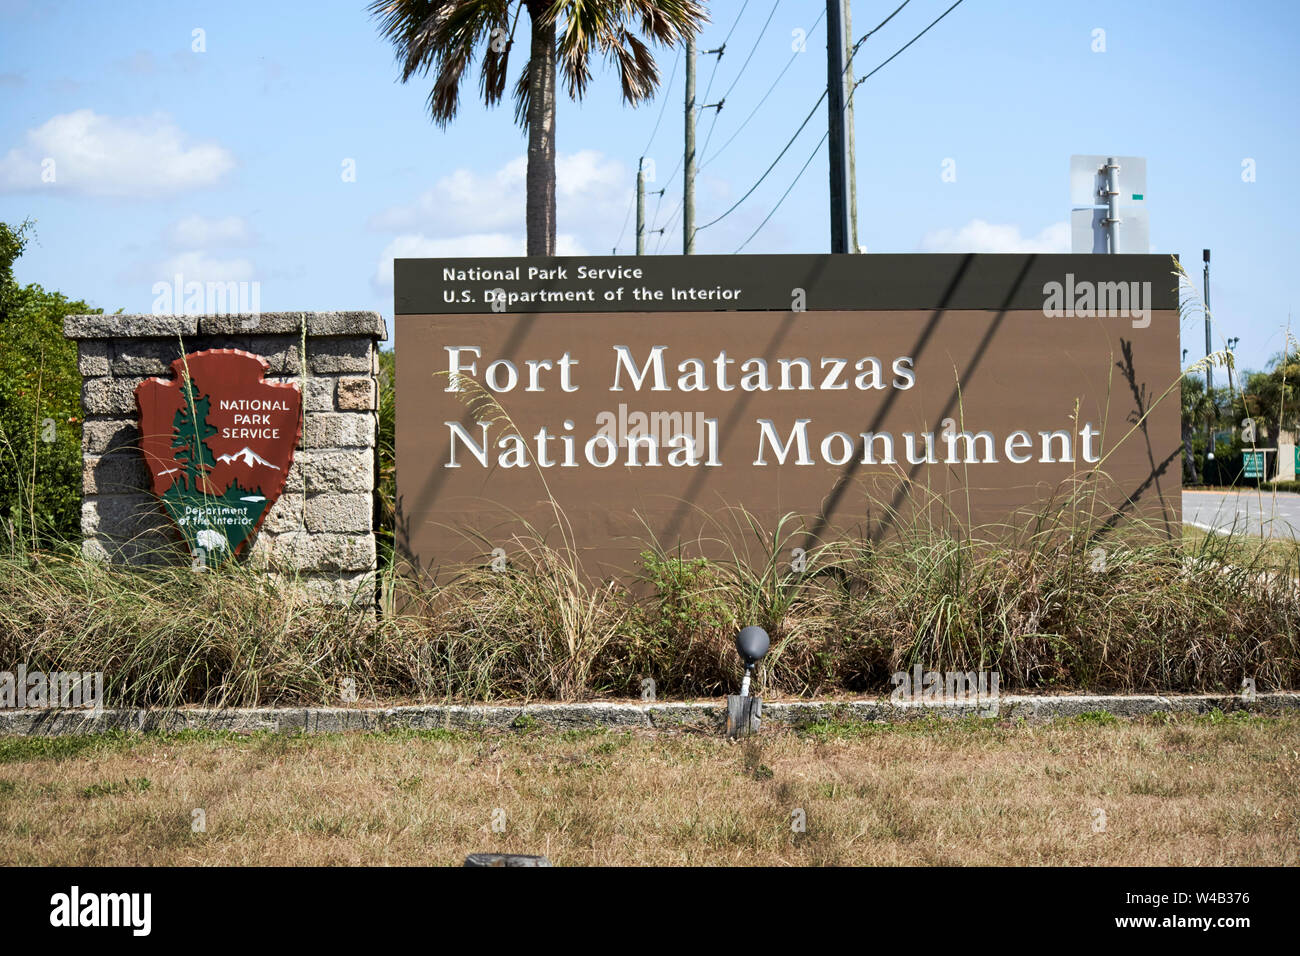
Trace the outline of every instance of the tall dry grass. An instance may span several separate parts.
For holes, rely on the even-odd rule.
[[[347,674],[372,693],[381,687],[373,678],[375,664],[388,656],[376,645],[385,635],[360,608],[322,606],[311,591],[235,565],[199,573],[187,567],[122,567],[83,559],[75,553],[49,551],[0,557],[0,661],[6,670],[24,663],[29,671],[103,671],[107,704],[169,706],[194,702],[219,707],[338,699],[339,675]]]
[[[598,581],[581,574],[570,553],[530,540],[500,569],[465,568],[443,581],[390,575],[400,611],[377,617],[372,606],[322,606],[308,589],[234,563],[199,573],[186,568],[123,568],[48,552],[0,557],[0,662],[41,670],[104,671],[109,704],[338,705],[343,681],[352,680],[362,701],[638,698],[650,680],[659,698],[715,696],[736,690],[741,673],[732,642],[737,627],[757,623],[772,634],[772,649],[759,674],[762,694],[789,696],[888,692],[890,674],[920,664],[928,670],[999,671],[1002,690],[1238,691],[1247,677],[1261,690],[1300,687],[1300,548],[1253,548],[1237,535],[1209,535],[1189,547],[1144,535],[1102,540],[1049,515],[1016,537],[988,528],[961,534],[917,522],[882,542],[833,540],[809,550],[802,570],[793,570],[789,554],[802,526],[792,518],[769,531],[754,523],[751,540],[719,561],[694,558],[647,545],[638,581]]]

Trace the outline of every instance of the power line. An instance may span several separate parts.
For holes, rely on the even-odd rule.
[[[683,161],[683,157],[679,156],[672,172],[664,182],[664,186],[658,191],[660,197],[656,205],[655,212],[652,218],[652,226],[658,222],[658,218],[661,208],[663,195],[674,180],[681,168]],[[650,232],[660,232],[660,239],[656,247],[656,255],[663,244],[665,231],[675,217],[681,204],[679,200],[679,205],[675,208],[671,219],[663,228],[656,230],[652,228]]]
[[[715,112],[705,139],[706,148],[722,108],[722,101],[712,105],[708,101],[709,95],[728,42],[743,16],[750,0],[745,0],[737,17],[727,35],[720,46],[712,50],[703,51],[702,55],[716,55],[703,96],[699,101],[699,105],[695,107],[697,114],[708,108],[715,108]],[[702,155],[703,149],[697,151],[696,155]]]
[[[707,103],[709,94],[719,65],[727,44],[734,33],[747,8],[749,0],[745,0],[736,18],[720,46],[714,50],[704,51],[702,55],[716,55],[712,70],[701,103]]]
[[[699,153],[697,146],[697,121],[700,113],[706,108],[716,108],[709,134],[710,137],[723,103],[709,103],[709,96],[728,43],[747,11],[749,0],[745,1],[719,47],[701,52],[704,56],[715,56],[703,97],[697,100],[695,74],[695,40],[693,35],[687,35],[687,70],[683,158],[684,164],[683,210],[683,254],[693,254],[696,231],[696,200],[695,193]],[[629,0],[622,0],[624,6]]]
[[[680,46],[677,50],[668,85],[664,90],[660,113],[648,141],[642,152],[642,156],[647,155],[660,127],[665,111],[668,100],[668,95],[672,89],[672,85],[675,79],[676,68],[681,56]]]
[[[731,93],[739,82],[756,51],[772,20],[781,0],[775,0],[771,10],[748,54],[731,84],[720,98],[711,124],[705,139],[704,145],[699,152],[702,157],[706,153],[722,108]]]
[[[696,228],[696,232],[715,224],[732,212],[749,197],[767,177],[779,162],[816,112],[828,94],[829,90],[824,88],[812,109],[773,162],[743,196],[724,213],[707,223]],[[847,60],[845,71],[863,42],[887,23],[911,1],[903,0],[902,4],[885,19],[856,42]]]
[[[773,7],[758,37],[732,83],[717,105],[713,119],[705,139],[704,149],[699,152],[704,153],[710,141],[723,103],[736,86],[754,54],[773,17],[780,0],[775,0]],[[827,94],[827,91],[823,91],[812,111],[800,126],[773,163],[739,201],[731,207],[721,216],[695,229],[695,232],[714,224],[734,211],[762,183],[802,131],[811,117]],[[719,155],[730,145],[753,118],[772,93],[799,54],[797,50],[756,106],[727,141],[716,152],[701,163],[701,168]],[[715,51],[709,51],[717,54],[703,98],[706,101],[727,43],[735,31],[748,6],[749,0],[745,0],[737,16],[722,43]],[[849,52],[846,72],[858,50],[865,41],[889,22],[903,9],[909,4],[911,0],[905,0],[887,16],[887,17],[857,40]],[[951,12],[963,0],[957,0],[953,5],[887,60],[855,83],[854,90],[872,75],[914,43],[926,32]],[[667,103],[667,92],[671,90],[672,77],[670,83],[665,95],[659,116],[642,155],[648,152],[660,126]],[[635,200],[634,195],[626,211],[618,242],[620,245],[625,232]],[[665,184],[665,189],[674,180],[681,163],[680,158]],[[676,208],[669,221],[660,233],[661,237],[657,250],[662,246],[663,236],[669,224],[676,218]],[[811,29],[815,30],[825,15],[825,11],[821,10]],[[676,64],[680,59],[680,48],[674,62],[673,75],[675,77]],[[807,162],[799,174],[807,167]],[[656,210],[656,220],[658,213],[658,204]]]
[[[701,164],[701,169],[715,159],[734,141],[753,118],[779,84],[786,73],[803,51],[796,50],[787,62],[785,66],[751,112],[723,145],[712,156],[705,159]],[[812,27],[812,31],[816,29],[825,15],[826,10],[822,9]]]
[[[648,232],[653,234],[657,231],[662,238],[663,229],[656,230],[653,228],[658,219],[659,214],[662,204],[663,197],[666,191],[666,187],[655,191],[657,195],[656,203],[654,212],[651,218],[650,228]]]
[[[956,0],[949,8],[889,57],[855,83],[853,89],[855,89],[886,66],[923,36],[957,7],[964,0]],[[741,251],[768,222],[792,190],[799,180],[830,134],[828,130],[819,141],[811,155],[773,209],[754,231],[736,251]],[[865,40],[896,15],[902,8],[906,6],[909,0],[904,0],[903,4],[892,13],[887,18],[856,42],[848,60],[851,65],[853,56]],[[807,123],[812,114],[806,119],[783,150],[781,156],[785,152],[797,137]],[[814,107],[814,113],[819,106],[821,102],[827,95],[827,91],[823,91]],[[731,210],[706,225],[710,225],[729,214],[737,206],[733,205]],[[771,172],[771,166],[758,181],[760,182]],[[749,193],[739,201],[743,202]],[[758,186],[757,182],[750,192]],[[778,155],[777,162],[782,157]]]
[[[829,130],[818,142],[814,149],[789,186],[766,217],[741,245],[736,249],[734,254],[740,253],[748,244],[766,225],[781,206],[808,167],[821,150],[829,135]]]
[[[744,1],[735,21],[724,39],[722,46],[725,47],[727,42],[729,41],[744,14],[750,0],[744,0]]]
[[[742,197],[722,214],[701,226],[697,227],[696,232],[715,224],[728,216],[746,200],[770,174],[806,126],[829,93],[829,89],[823,89],[812,109],[772,163]],[[854,90],[908,48],[959,5],[964,0],[957,0],[949,8],[886,60],[855,83]],[[902,4],[855,43],[847,59],[845,70],[846,73],[860,47],[866,40],[896,16],[911,0],[903,0]]]
[[[704,140],[704,146],[698,152],[701,156],[705,150],[712,136],[724,101],[720,101],[716,106],[715,112]],[[699,168],[697,164],[697,173]]]
[[[640,159],[644,159],[648,153],[660,127],[668,100],[668,95],[671,91],[676,71],[677,65],[680,61],[682,48],[678,47],[672,69],[670,73],[668,86],[664,89],[660,112],[655,125],[645,146],[641,152]],[[626,212],[625,217],[615,248],[620,245],[626,232],[632,209],[635,204],[635,191],[634,191]]]
[[[617,247],[620,245],[625,234],[630,215],[635,204],[636,196],[636,192],[634,188],[626,213],[624,221],[617,240],[614,246],[614,254],[617,254]]]
[[[865,41],[882,28],[889,22],[910,3],[910,0],[904,0],[901,4],[883,20],[856,41],[849,53],[848,59],[851,61]]]
[[[744,195],[723,213],[714,219],[698,227],[696,232],[715,224],[725,218],[747,199],[767,177],[779,162],[815,114],[822,101],[827,95],[824,90],[813,108],[774,160],[754,184],[746,191]]]
[[[682,210],[683,203],[680,199],[661,231],[661,236],[656,248],[656,255],[662,250],[667,230],[675,224],[678,216]]]
[[[672,183],[678,173],[681,169],[683,161],[683,158],[679,156],[677,161],[668,179],[664,181],[664,186],[665,188]]]
[[[853,85],[855,89],[880,70],[922,37],[934,26],[943,19],[964,0],[956,0],[949,8],[886,60],[861,78]]]
[[[664,182],[663,187],[659,190],[662,200],[662,195],[672,183],[682,166],[684,157],[679,156],[677,162],[669,176]],[[656,207],[654,221],[657,221],[658,214],[661,206],[661,201]]]
[[[750,62],[768,28],[779,5],[782,0],[775,0],[772,8],[745,60],[733,81],[721,98],[724,102],[734,89]]]

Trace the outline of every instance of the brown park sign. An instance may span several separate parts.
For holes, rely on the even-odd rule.
[[[152,490],[195,554],[212,564],[237,553],[247,544],[283,490],[301,427],[301,394],[294,384],[264,382],[268,362],[254,354],[232,349],[213,349],[189,354],[172,362],[173,379],[149,378],[136,387],[136,397],[140,412],[141,448],[151,475]]]
[[[1102,490],[1101,527],[1139,516],[1169,535],[1179,534],[1181,477],[1177,283],[1168,256],[825,255],[441,260],[396,260],[395,342],[398,367],[396,444],[399,548],[422,568],[444,568],[518,550],[536,534],[557,545],[572,539],[591,574],[628,574],[651,540],[665,549],[710,555],[757,543],[747,514],[770,535],[782,520],[791,547],[845,535],[880,538],[924,512],[946,524],[1023,527],[1028,515],[1092,478]]]

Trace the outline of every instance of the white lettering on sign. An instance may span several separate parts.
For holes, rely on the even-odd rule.
[[[278,439],[281,433],[279,428],[246,428],[222,427],[220,434],[221,439],[257,440]]]
[[[223,411],[288,411],[289,407],[286,402],[278,399],[272,400],[246,399],[220,399],[218,408]]]

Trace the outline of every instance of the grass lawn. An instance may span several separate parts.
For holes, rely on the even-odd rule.
[[[1213,536],[1227,540],[1227,544],[1220,544],[1218,548],[1211,546],[1211,551],[1240,566],[1286,571],[1294,576],[1300,568],[1300,543],[1284,538],[1265,538],[1240,532],[1227,535],[1217,532]],[[1183,527],[1183,548],[1191,557],[1199,554],[1207,547],[1206,540],[1213,533],[1186,523]]]
[[[1039,725],[929,720],[892,725],[822,724],[799,732],[770,730],[751,745],[690,733],[615,732],[407,733],[313,737],[200,734],[0,739],[0,864],[248,865],[458,864],[472,851],[543,853],[557,864],[996,864],[1243,865],[1300,863],[1300,717],[1214,716],[1120,722],[1103,714]],[[204,811],[206,831],[195,832],[193,810]]]

